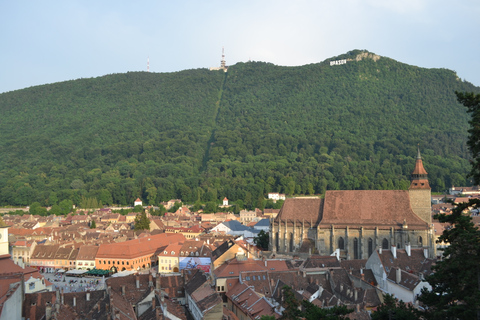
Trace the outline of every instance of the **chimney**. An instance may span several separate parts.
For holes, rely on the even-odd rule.
[[[140,282],[139,277],[140,276],[136,275],[136,281],[135,279],[136,283],[136,288],[139,289],[140,287]]]
[[[156,300],[155,295],[152,299],[152,310],[156,310],[155,309],[156,305],[155,307]]]
[[[74,295],[73,300],[73,307],[76,307],[76,298]]]
[[[156,289],[159,290],[160,290],[161,287],[160,274],[157,274],[156,281]]]
[[[356,290],[354,290],[354,301],[357,301],[358,297],[358,291]]]
[[[52,318],[52,309],[50,305],[47,305],[46,308],[46,314],[45,316],[46,320],[51,320]]]
[[[152,274],[149,274],[149,287],[153,287],[153,279]]]
[[[209,239],[207,239],[207,243],[209,246],[210,242]]]
[[[121,288],[122,296],[125,296],[125,285],[122,285]]]
[[[267,260],[264,261],[265,267],[267,267]]]
[[[426,259],[430,258],[429,257],[428,248],[423,248],[425,260]]]
[[[378,250],[378,251],[381,256],[382,252],[382,247],[380,246]]]
[[[412,244],[408,243],[405,248],[406,250],[407,255],[410,257],[411,255],[411,245]]]
[[[401,282],[401,270],[402,269],[398,268],[396,270],[396,282],[399,283]]]
[[[64,296],[63,287],[61,290],[61,304],[64,305]]]
[[[86,301],[90,301],[90,294],[88,291],[86,294]]]
[[[340,291],[343,291],[343,284],[340,284]]]
[[[397,257],[396,246],[392,245],[391,247],[391,251],[394,258],[395,260]]]

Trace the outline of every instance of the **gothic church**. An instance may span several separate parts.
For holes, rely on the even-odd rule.
[[[306,198],[291,198],[287,199],[276,218],[270,222],[270,248],[273,253],[286,254],[294,254],[298,252],[305,252],[316,253],[320,255],[330,255],[336,252],[343,259],[366,259],[379,247],[386,249],[397,248],[403,250],[408,243],[413,248],[421,248],[428,250],[428,254],[431,258],[436,256],[434,232],[432,225],[431,206],[431,191],[428,181],[427,173],[423,166],[421,155],[418,151],[415,167],[411,175],[411,184],[408,190],[371,190],[327,191],[323,199],[314,197]]]

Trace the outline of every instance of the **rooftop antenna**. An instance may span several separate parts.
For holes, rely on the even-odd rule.
[[[147,58],[147,72],[149,72],[149,55]]]

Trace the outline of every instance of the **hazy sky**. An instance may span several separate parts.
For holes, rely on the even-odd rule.
[[[480,0],[293,0],[181,1],[130,1],[84,0],[32,1],[0,0],[0,93],[37,85],[81,78],[87,78],[130,71],[146,71],[149,56],[151,72],[171,72],[189,69],[220,66],[222,45],[225,49],[227,65],[250,60],[271,62],[278,65],[293,66],[319,62],[354,49],[363,49],[412,65],[429,68],[446,68],[456,71],[459,77],[480,87]]]

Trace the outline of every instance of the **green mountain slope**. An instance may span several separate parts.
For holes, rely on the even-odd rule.
[[[228,72],[199,69],[166,74],[140,73],[117,74],[93,79],[82,79],[30,88],[0,95],[0,151],[0,204],[26,205],[36,201],[49,205],[63,199],[73,199],[77,204],[82,196],[95,197],[107,204],[130,204],[138,196],[152,205],[175,197],[189,202],[210,201],[226,196],[232,200],[243,200],[247,208],[256,205],[258,199],[273,191],[295,194],[323,193],[327,189],[373,189],[406,188],[419,143],[433,190],[441,191],[450,186],[467,184],[465,177],[469,169],[466,141],[468,125],[466,111],[455,99],[454,91],[480,91],[476,87],[457,78],[454,72],[444,69],[422,69],[362,51],[354,51],[321,63],[297,67],[282,67],[260,62],[239,63],[229,68]],[[331,66],[329,61],[347,59],[345,64]]]

